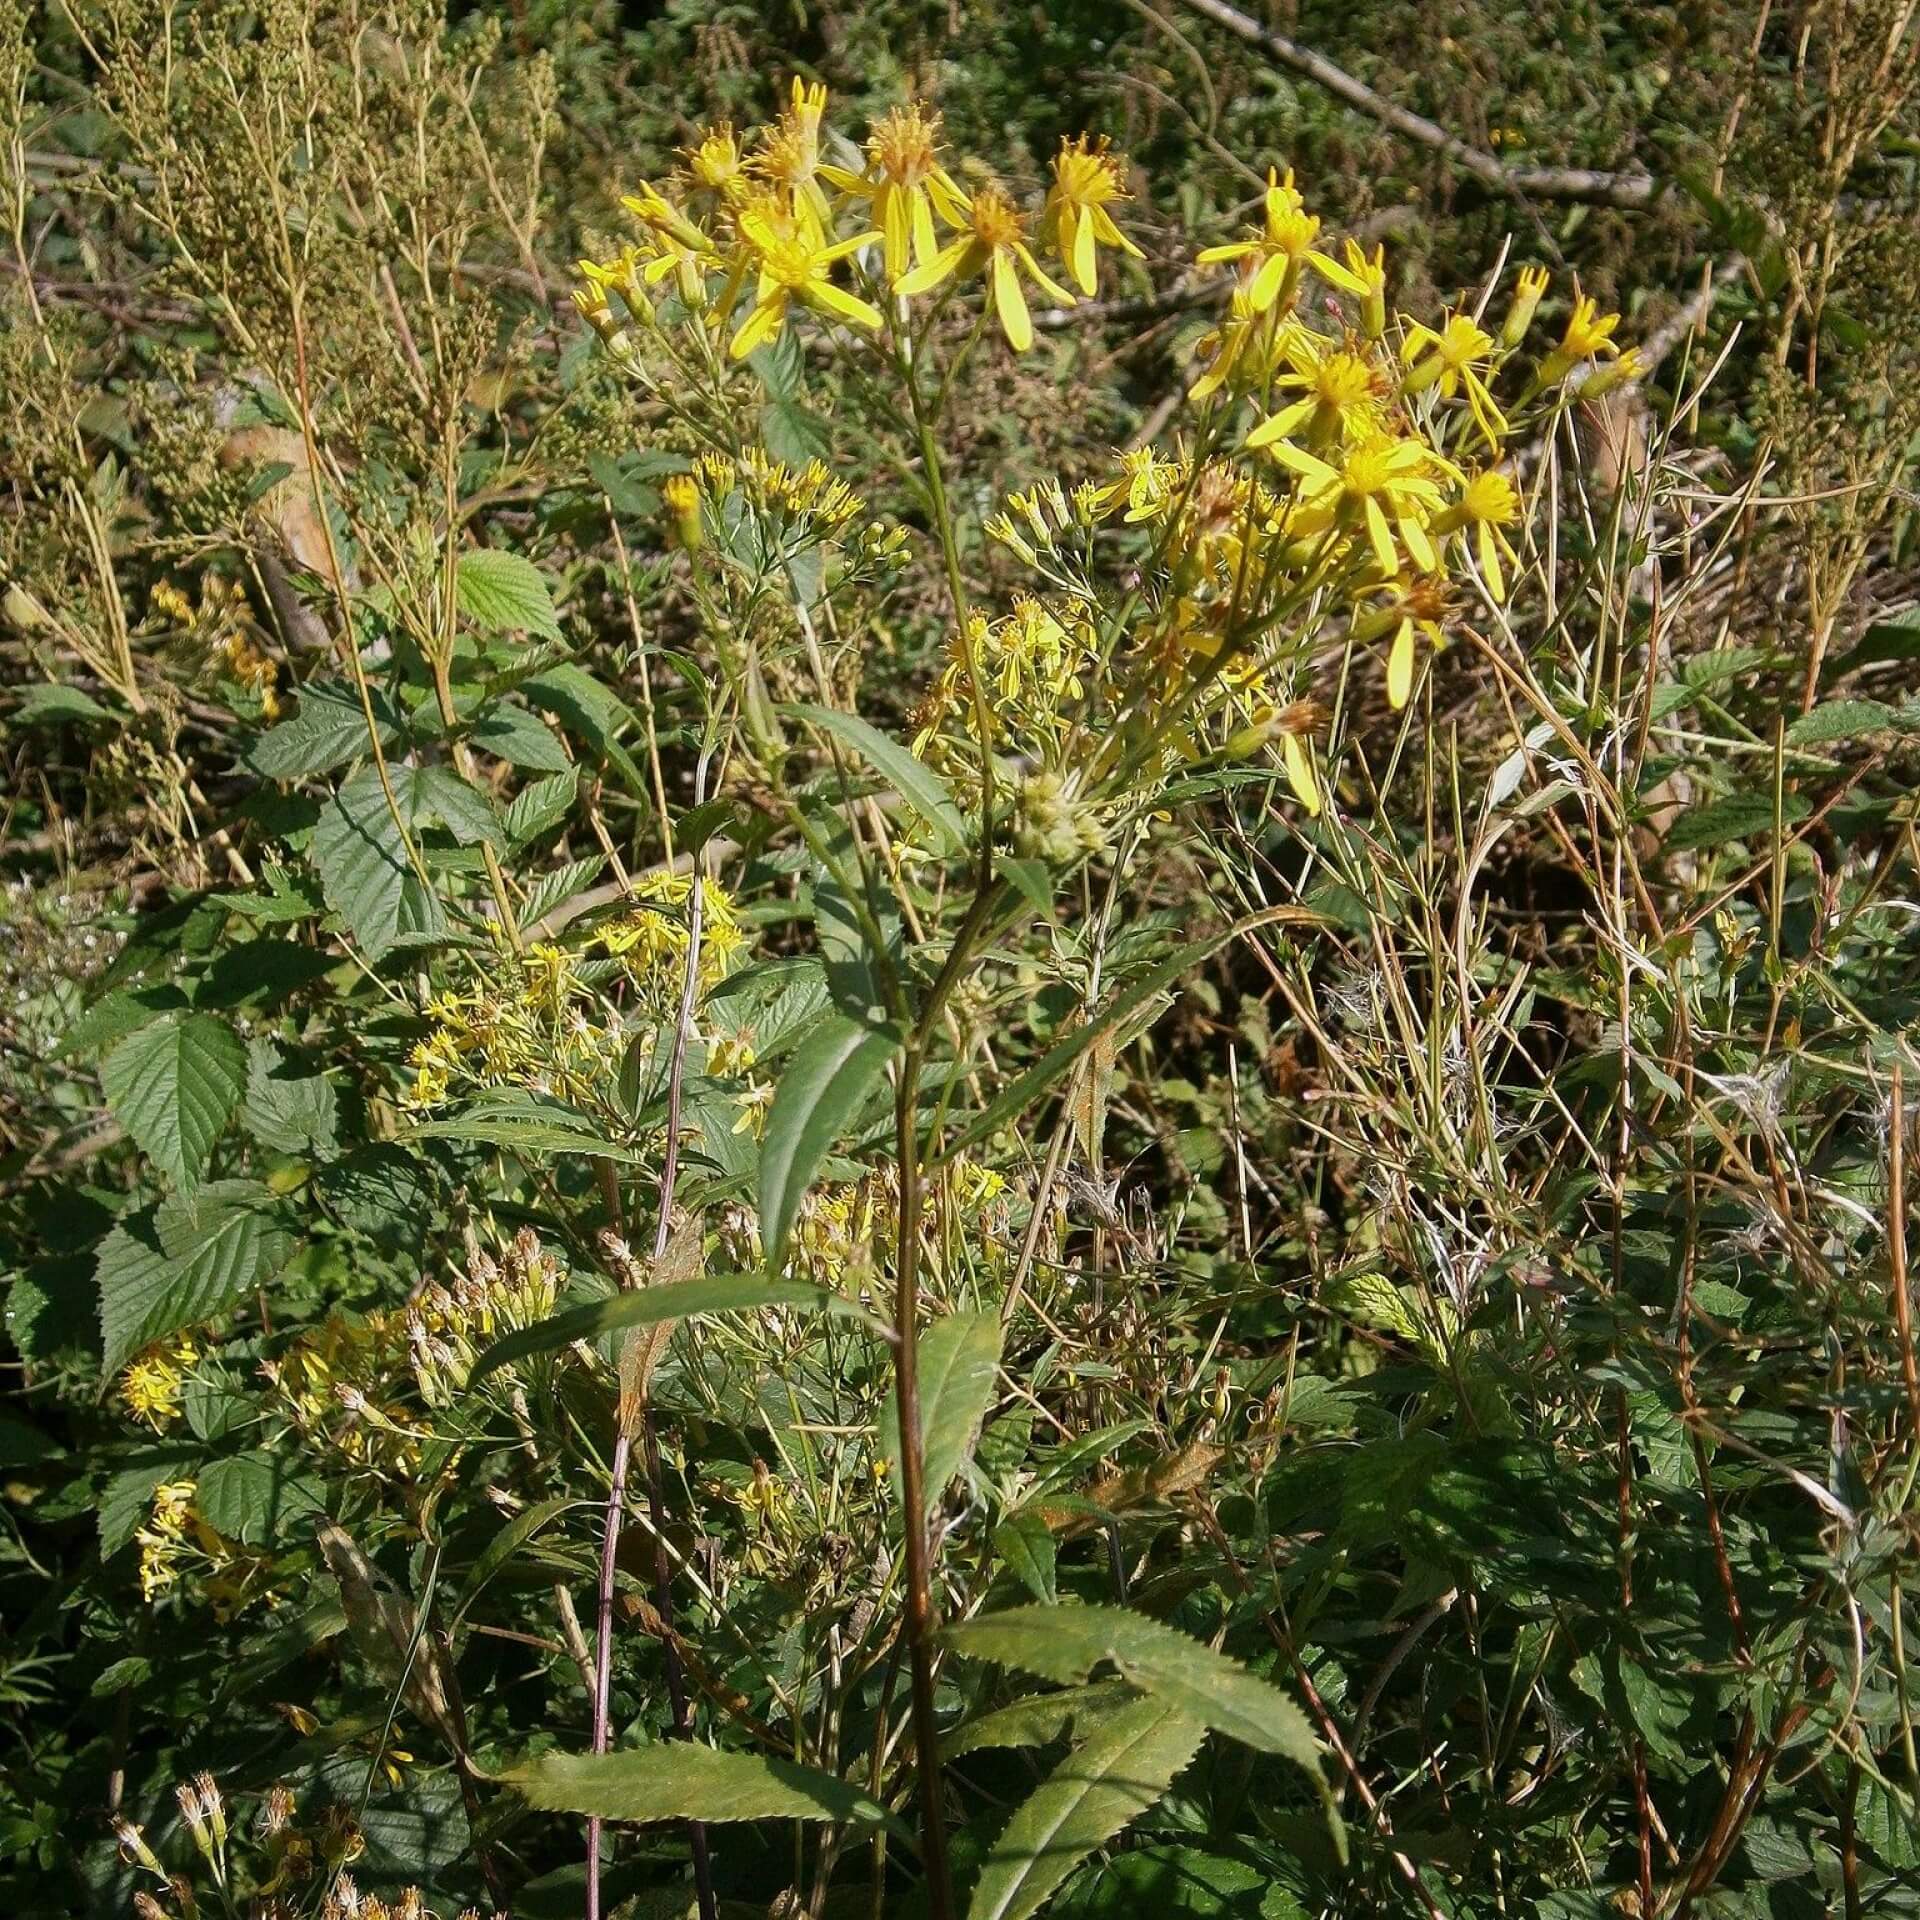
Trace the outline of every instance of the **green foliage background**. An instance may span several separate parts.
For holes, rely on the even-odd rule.
[[[0,674],[8,715],[0,1063],[0,1899],[9,1912],[127,1913],[136,1890],[187,1908],[115,1844],[110,1812],[135,1820],[206,1909],[319,1912],[344,1860],[362,1887],[576,1914],[592,1601],[623,1329],[599,1228],[650,1234],[659,1063],[636,1049],[591,1125],[557,1097],[484,1102],[425,1124],[404,1105],[432,994],[505,964],[486,939],[490,878],[528,929],[603,907],[611,854],[640,871],[711,837],[756,965],[727,991],[759,1044],[754,1073],[833,1119],[831,1181],[886,1168],[884,1058],[817,1021],[854,909],[753,784],[696,785],[712,687],[660,490],[693,446],[664,430],[565,304],[573,262],[628,231],[618,196],[675,165],[708,121],[774,112],[796,71],[828,83],[846,125],[918,91],[957,150],[1041,187],[1060,135],[1087,126],[1130,154],[1143,262],[1023,360],[968,362],[949,407],[972,584],[1003,603],[1016,581],[980,525],[1007,488],[1107,476],[1113,448],[1182,430],[1164,404],[1214,315],[1189,274],[1193,246],[1230,234],[1272,165],[1291,165],[1330,226],[1386,240],[1411,312],[1478,288],[1510,246],[1626,312],[1643,339],[1714,286],[1644,402],[1559,450],[1563,603],[1504,667],[1457,645],[1437,662],[1410,724],[1358,682],[1322,765],[1338,805],[1309,822],[1274,767],[1206,765],[1144,830],[1138,877],[1116,915],[1091,868],[1037,879],[1045,909],[958,997],[998,1050],[979,1104],[1129,994],[1139,1012],[1081,1078],[981,1133],[974,1163],[998,1185],[954,1192],[927,1364],[950,1384],[927,1415],[957,1629],[940,1699],[958,1879],[977,1913],[1802,1916],[1920,1911],[1920,1813],[1908,1648],[1920,1400],[1906,1318],[1900,1174],[1920,1016],[1912,455],[1920,431],[1917,55],[1910,9],[1382,0],[1245,10],[1475,147],[1522,164],[1647,173],[1651,208],[1496,194],[1197,10],[1146,2],[1,8]],[[613,1690],[615,1746],[631,1756],[607,1904],[636,1916],[690,1912],[687,1814],[712,1826],[723,1910],[826,1916],[924,1912],[904,1773],[863,1771],[906,1695],[888,1583],[900,1466],[885,1346],[819,1286],[856,1294],[885,1270],[871,1223],[804,1242],[790,1313],[745,1256],[767,1184],[732,1075],[695,1063],[690,1108],[712,1246],[688,1322],[654,1353],[660,1508],[629,1529]],[[825,688],[795,668],[775,700],[830,696],[896,741],[911,736],[950,614],[910,445],[831,362],[768,353],[741,380],[771,456],[875,473],[871,511],[918,537],[883,595],[856,580]],[[264,1371],[330,1327],[388,1326],[420,1288],[505,1269],[461,1363],[521,1322],[540,1325],[490,1389],[415,1408],[399,1441],[328,1391],[299,1414]],[[220,1576],[140,1588],[156,1489],[192,1480]],[[180,1408],[157,1431],[129,1415],[122,1368],[154,1342],[195,1329]],[[174,1789],[203,1768],[226,1795],[232,1888],[214,1887]],[[261,151],[355,151],[353,217]],[[1063,1796],[1080,1819],[1053,1884],[1012,1885]],[[680,1639],[650,1620],[655,1517],[682,1571]],[[352,1534],[370,1570],[358,1587],[318,1542],[323,1516]],[[681,1683],[712,1759],[665,1746]],[[349,601],[366,703],[326,636]],[[1276,905],[1295,916],[1235,942],[1207,937]],[[829,795],[824,731],[795,781]],[[323,449],[334,519],[301,493]],[[1045,1253],[1007,1305],[1030,1229]]]

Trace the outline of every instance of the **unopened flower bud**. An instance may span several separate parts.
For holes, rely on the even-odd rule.
[[[690,475],[678,474],[666,479],[662,487],[663,499],[672,517],[672,532],[676,543],[689,553],[698,552],[704,543],[700,498],[697,485]]]
[[[1549,283],[1549,276],[1543,268],[1530,267],[1521,269],[1502,330],[1501,341],[1503,347],[1511,351],[1520,344],[1530,327]]]

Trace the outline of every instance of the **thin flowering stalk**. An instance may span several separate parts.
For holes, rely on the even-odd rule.
[[[611,1675],[611,1623],[617,1553],[635,1425],[641,1434],[654,1553],[655,1608],[661,1622],[665,1665],[675,1736],[686,1739],[691,1733],[691,1711],[679,1658],[672,1641],[671,1571],[665,1544],[666,1510],[657,1439],[651,1406],[642,1399],[638,1421],[622,1417],[613,1453],[596,1604],[596,1641],[591,1751],[598,1755],[608,1748]],[[670,1235],[679,1160],[680,1126],[685,1066],[698,987],[703,911],[701,863],[697,857],[689,883],[687,948],[669,1067],[665,1147],[660,1178],[652,1261],[657,1272]],[[718,1920],[705,1823],[691,1819],[687,1826],[701,1920]],[[600,1817],[588,1817],[586,1920],[600,1920]],[[706,745],[696,764],[693,805],[702,805],[713,745]]]

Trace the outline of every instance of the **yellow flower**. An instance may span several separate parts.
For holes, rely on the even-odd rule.
[[[877,330],[884,316],[868,302],[832,284],[831,266],[882,236],[870,231],[830,244],[804,219],[782,232],[758,209],[741,217],[741,232],[753,250],[759,274],[754,305],[731,341],[731,356],[740,360],[778,335],[794,299],[824,314]]]
[[[1277,385],[1304,390],[1300,397],[1256,427],[1247,439],[1248,448],[1263,448],[1304,431],[1308,445],[1319,447],[1332,442],[1366,437],[1382,430],[1382,379],[1370,358],[1303,333],[1288,355],[1295,369],[1278,377]]]
[[[160,1433],[180,1414],[185,1370],[198,1358],[197,1349],[191,1337],[183,1334],[141,1353],[124,1372],[120,1385],[121,1398],[129,1414]]]
[[[1537,267],[1521,268],[1503,327],[1501,339],[1502,346],[1510,351],[1519,345],[1528,331],[1549,284],[1549,275],[1545,269]]]
[[[683,303],[697,308],[704,300],[706,271],[721,264],[713,239],[653,187],[644,183],[636,195],[623,196],[622,204],[640,220],[647,230],[655,252],[641,271],[646,284],[653,285],[673,274]]]
[[[827,101],[827,89],[822,83],[809,85],[796,76],[791,83],[789,107],[770,130],[763,133],[761,150],[754,160],[755,169],[763,178],[787,193],[793,211],[823,233],[830,222],[830,208],[818,177],[821,171],[820,128]]]
[[[1577,293],[1560,343],[1543,360],[1536,381],[1541,388],[1557,385],[1580,364],[1597,357],[1618,355],[1619,348],[1612,338],[1622,318],[1618,313],[1600,315],[1594,298]]]
[[[1472,533],[1480,567],[1495,601],[1505,600],[1506,587],[1502,564],[1517,565],[1518,554],[1501,530],[1522,518],[1521,502],[1507,474],[1490,468],[1471,477],[1457,502],[1434,519],[1433,531],[1443,536],[1457,530]]]
[[[1263,313],[1278,304],[1284,308],[1293,302],[1302,267],[1310,264],[1325,282],[1356,297],[1364,297],[1367,283],[1315,247],[1321,224],[1319,217],[1305,213],[1303,200],[1294,187],[1291,168],[1282,179],[1270,169],[1261,227],[1242,240],[1204,249],[1197,257],[1198,264],[1235,263],[1248,278],[1248,301],[1254,313]]]
[[[872,223],[883,232],[885,269],[889,280],[898,282],[915,262],[925,267],[939,252],[935,215],[955,229],[966,225],[966,195],[938,159],[940,118],[916,102],[892,110],[875,125],[866,143],[867,167],[862,175],[823,164],[819,174],[844,194],[869,202]]]
[[[1301,507],[1289,524],[1294,531],[1311,534],[1336,526],[1362,529],[1381,573],[1389,577],[1399,573],[1397,542],[1422,570],[1433,571],[1439,563],[1424,523],[1443,502],[1439,489],[1425,471],[1437,458],[1418,440],[1380,438],[1351,447],[1338,469],[1292,443],[1280,440],[1271,449],[1274,458],[1301,478]]]
[[[690,552],[698,551],[703,543],[701,504],[698,484],[690,473],[670,475],[662,484],[662,499],[672,517],[674,538],[683,549]]]
[[[707,128],[694,146],[682,150],[691,183],[695,190],[710,195],[719,204],[730,205],[742,200],[749,188],[746,165],[730,122],[721,122]]]
[[[1347,268],[1359,285],[1357,296],[1361,303],[1361,330],[1368,339],[1377,340],[1383,335],[1386,325],[1384,244],[1377,244],[1371,257],[1350,237],[1344,243]]]
[[[1113,203],[1130,197],[1123,183],[1123,162],[1111,153],[1104,137],[1095,147],[1084,134],[1073,140],[1064,140],[1052,164],[1054,179],[1042,215],[1042,231],[1085,294],[1093,295],[1097,288],[1097,244],[1114,247],[1137,259],[1144,256],[1115,223],[1107,209]]]
[[[1396,710],[1404,708],[1410,698],[1416,655],[1416,635],[1425,635],[1436,652],[1444,649],[1447,641],[1443,623],[1451,606],[1447,583],[1436,574],[1403,587],[1397,580],[1386,583],[1393,596],[1387,603],[1356,614],[1352,625],[1353,639],[1363,644],[1391,634],[1387,681],[1390,702]]]
[[[1163,460],[1150,446],[1125,451],[1120,455],[1121,477],[1103,490],[1109,505],[1126,504],[1125,522],[1140,523],[1157,519],[1167,511],[1187,473],[1186,463],[1178,460]]]
[[[1042,271],[1024,239],[1022,217],[1002,190],[987,184],[966,205],[967,230],[929,261],[918,266],[898,283],[897,292],[911,298],[932,291],[957,274],[967,278],[984,271],[988,274],[995,307],[1007,340],[1017,353],[1029,349],[1033,339],[1032,322],[1019,277],[1019,270],[1062,306],[1074,305],[1073,296]]]
[[[1410,364],[1402,389],[1409,397],[1434,387],[1448,400],[1463,386],[1474,418],[1490,446],[1496,446],[1509,428],[1482,376],[1478,364],[1489,360],[1496,343],[1466,314],[1449,314],[1438,332],[1416,323],[1409,331],[1404,350]]]

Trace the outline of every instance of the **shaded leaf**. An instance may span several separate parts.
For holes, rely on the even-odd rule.
[[[924,1491],[929,1501],[935,1501],[969,1458],[981,1422],[993,1398],[1002,1344],[1002,1329],[996,1313],[964,1312],[947,1315],[924,1330],[917,1345]],[[896,1390],[889,1395],[882,1426],[895,1486],[902,1485],[902,1436]]]
[[[965,848],[966,824],[944,780],[900,742],[894,741],[857,715],[816,705],[799,704],[787,710],[834,736],[883,775],[912,807],[937,830],[947,853],[957,852]]]
[[[1173,1710],[1165,1701],[1148,1696],[1119,1711],[1055,1768],[1013,1815],[985,1858],[969,1908],[970,1920],[1028,1920],[1087,1855],[1102,1846],[1153,1805],[1193,1757],[1204,1738],[1204,1728]]]

